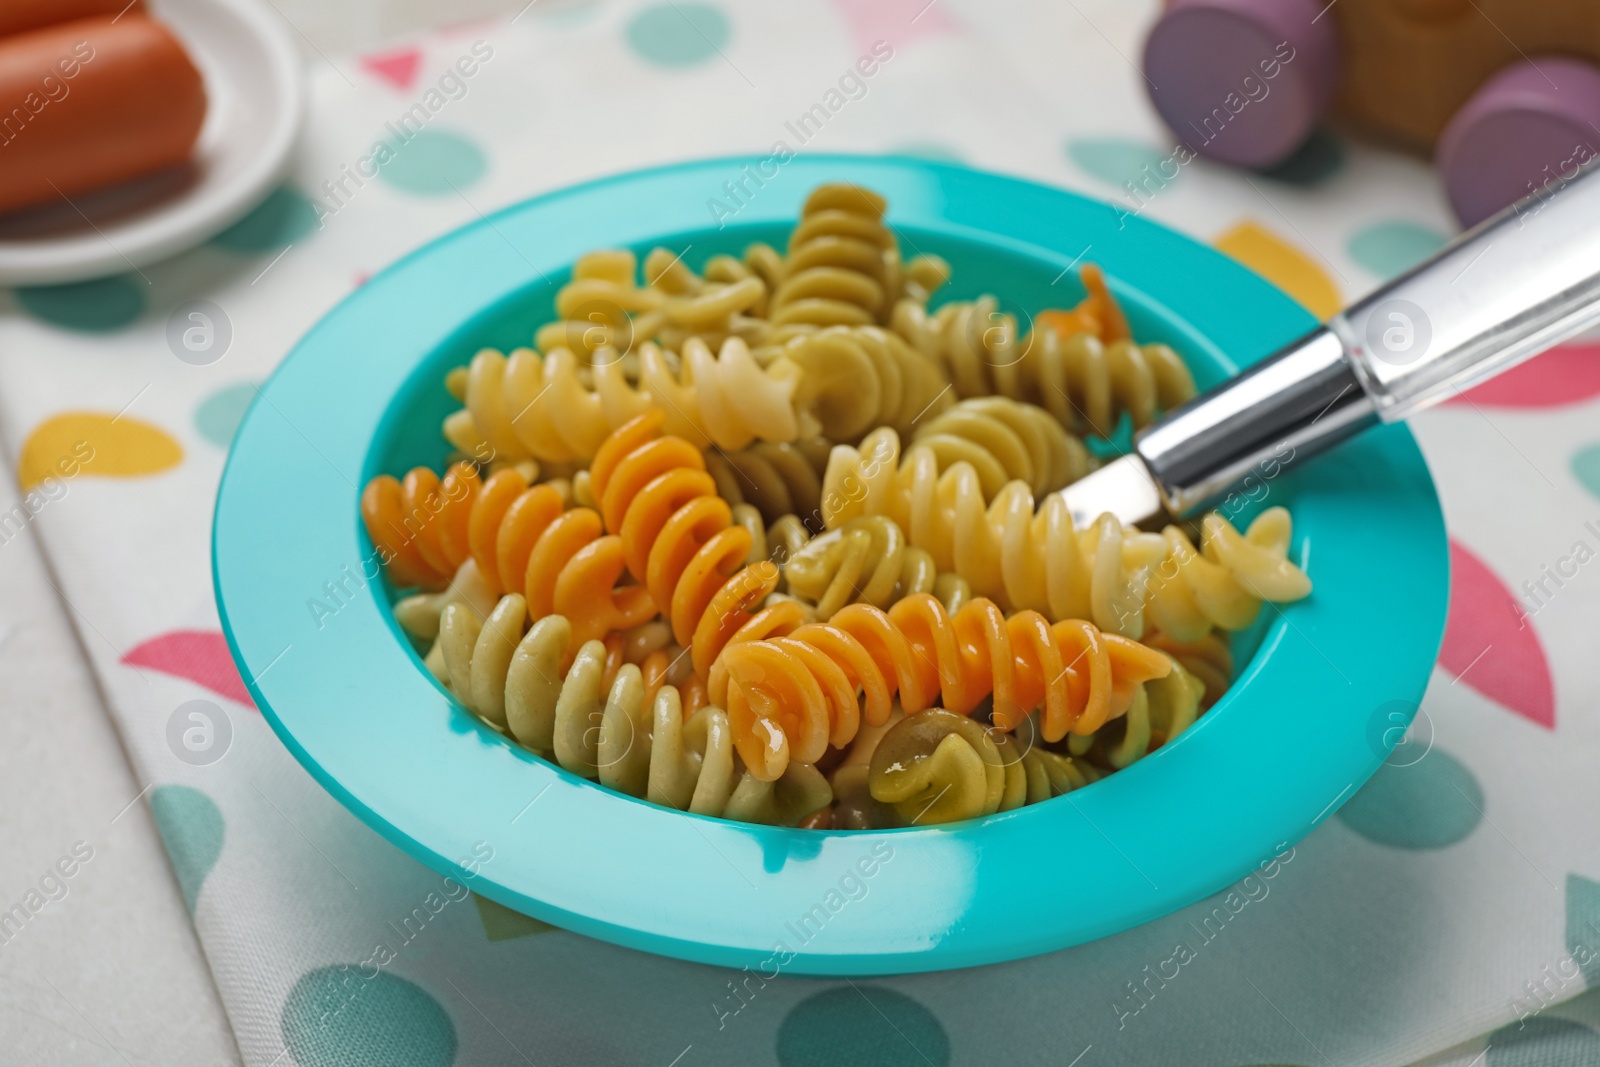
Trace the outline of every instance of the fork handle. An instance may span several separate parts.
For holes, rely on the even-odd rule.
[[[1564,176],[1461,236],[1434,256],[1333,317],[1329,322],[1233,379],[1182,406],[1140,434],[1135,445],[1175,514],[1190,514],[1219,498],[1261,464],[1299,463],[1379,421],[1392,422],[1468,389],[1600,321],[1600,178],[1592,166],[1569,178]]]

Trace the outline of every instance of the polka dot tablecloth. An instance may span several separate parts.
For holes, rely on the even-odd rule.
[[[1001,170],[1085,192],[1192,233],[1268,276],[1320,316],[1429,254],[1452,232],[1438,182],[1424,165],[1327,132],[1274,172],[1250,175],[1183,158],[1150,113],[1132,63],[1151,6],[1103,0],[1042,6],[963,0],[840,0],[806,5],[540,1],[512,21],[454,27],[367,53],[315,59],[308,133],[291,178],[251,214],[202,247],[161,265],[100,281],[0,293],[0,429],[21,493],[0,528],[36,527],[139,775],[249,1065],[705,1064],[1400,1065],[1600,1065],[1599,1012],[1581,992],[1600,977],[1600,751],[1594,647],[1600,571],[1600,343],[1574,342],[1415,422],[1449,516],[1453,577],[1449,631],[1419,721],[1377,777],[1281,862],[1277,874],[1110,939],[1031,960],[962,972],[874,980],[757,979],[599,944],[506,910],[413,863],[345,812],[297,767],[250,704],[219,633],[208,573],[210,511],[229,440],[255,390],[302,332],[379,268],[427,240],[526,196],[604,173],[697,156],[770,151],[790,120],[822,102],[830,117],[804,150],[898,152]],[[862,94],[826,103],[841,74],[877,46],[890,52]],[[223,738],[203,759],[181,741],[198,707]],[[1392,738],[1394,708],[1372,708],[1374,744]]]

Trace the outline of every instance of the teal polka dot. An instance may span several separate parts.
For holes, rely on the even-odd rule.
[[[1577,963],[1588,988],[1600,987],[1600,883],[1569,873],[1566,883],[1566,948]]]
[[[206,794],[187,786],[169,785],[156,788],[149,797],[152,814],[175,871],[187,907],[192,914],[201,886],[221,854],[224,838],[224,822],[220,810]]]
[[[300,1067],[450,1067],[457,1053],[457,1035],[451,1019],[439,1001],[415,983],[369,966],[351,964],[314,969],[298,979],[285,1001],[280,1018],[282,1038],[289,1053]]]
[[[1436,746],[1419,761],[1409,765],[1382,765],[1374,776],[1337,814],[1347,827],[1376,844],[1405,849],[1420,850],[1443,848],[1464,839],[1482,820],[1483,791],[1468,768]]]
[[[485,173],[487,166],[485,155],[475,143],[460,135],[442,130],[422,129],[403,142],[391,142],[394,154],[380,166],[380,176],[391,185],[404,191],[428,196],[450,194],[472,185]]]
[[[1121,189],[1131,183],[1145,195],[1152,195],[1176,179],[1181,171],[1176,159],[1145,144],[1121,137],[1072,139],[1066,144],[1066,151],[1071,160],[1083,171],[1100,180]]]
[[[1571,468],[1575,477],[1591,494],[1600,497],[1600,444],[1586,446],[1572,457]]]
[[[226,387],[213,393],[204,400],[195,411],[194,420],[197,431],[207,440],[224,449],[230,445],[235,432],[257,390],[256,384],[247,382]]]
[[[127,274],[112,277],[60,285],[20,288],[15,292],[23,308],[32,315],[53,325],[80,332],[105,333],[116,331],[134,322],[144,311],[147,303],[144,284]]]
[[[1365,227],[1352,236],[1347,247],[1350,256],[1365,269],[1380,277],[1388,278],[1399,274],[1423,261],[1447,243],[1447,236],[1431,228],[1407,221],[1387,221]]]
[[[1275,166],[1260,172],[1264,177],[1290,185],[1309,187],[1326,182],[1344,168],[1346,152],[1338,138],[1318,129],[1290,158]]]
[[[935,1015],[912,998],[885,987],[857,984],[829,989],[806,999],[792,1008],[778,1029],[776,1052],[781,1067],[948,1067],[950,1060],[949,1039]]]
[[[243,254],[277,252],[316,229],[319,221],[308,197],[291,188],[282,187],[275,190],[251,212],[212,239],[213,244],[228,251]]]
[[[955,147],[935,142],[913,142],[901,146],[894,150],[895,154],[935,162],[960,164],[966,162],[963,156]]]
[[[648,62],[664,67],[687,67],[706,61],[715,55],[728,43],[730,33],[729,22],[717,7],[701,3],[666,3],[644,8],[630,22],[626,31],[627,41],[636,54]]]
[[[1489,1036],[1485,1067],[1600,1067],[1600,1036],[1587,1027],[1562,1019],[1543,1017],[1534,1017],[1509,1024]]]

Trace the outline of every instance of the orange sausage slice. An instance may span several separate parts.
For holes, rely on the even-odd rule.
[[[0,212],[68,197],[166,168],[187,159],[198,137],[207,107],[201,75],[171,31],[145,17],[130,13],[119,18],[101,17],[57,24],[0,39]]]
[[[143,0],[70,0],[5,0],[0,5],[0,37],[7,36],[58,23],[98,16],[116,17],[125,14],[143,14],[145,9]]]

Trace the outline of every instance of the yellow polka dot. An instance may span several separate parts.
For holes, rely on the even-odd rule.
[[[23,444],[17,477],[24,491],[30,490],[50,477],[70,478],[80,474],[113,477],[134,477],[156,473],[177,466],[184,456],[181,446],[165,431],[128,415],[116,416],[93,412],[70,412],[51,417],[35,428]]]
[[[1320,319],[1326,320],[1341,309],[1343,302],[1338,289],[1311,257],[1253,221],[1244,221],[1215,239],[1215,247],[1252,269],[1285,291]]]

